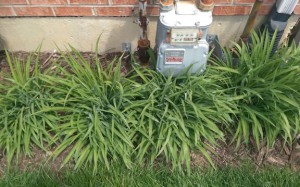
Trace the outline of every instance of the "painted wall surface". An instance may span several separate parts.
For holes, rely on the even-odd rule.
[[[42,42],[42,51],[53,51],[58,47],[63,50],[67,50],[67,45],[69,44],[81,51],[94,51],[97,39],[100,35],[100,52],[117,51],[121,51],[121,42],[131,42],[133,51],[136,47],[136,45],[140,32],[138,25],[134,24],[135,17],[120,17],[116,18],[110,17],[70,17],[66,18],[50,17],[43,18],[29,17],[25,18],[0,18],[0,49],[6,48],[12,51],[34,51]],[[248,16],[214,16],[214,20],[209,29],[209,34],[218,34],[221,44],[229,47],[232,41],[236,41],[240,36],[246,23]],[[157,17],[151,17],[149,25],[149,37],[152,48],[155,43],[156,23]],[[294,25],[298,18],[298,16],[294,15],[289,19],[289,23],[286,29],[285,35],[289,32],[290,28]],[[259,24],[262,22],[264,17],[259,17],[255,23]]]

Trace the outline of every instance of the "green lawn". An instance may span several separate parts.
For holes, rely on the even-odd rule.
[[[186,175],[181,172],[172,171],[166,167],[162,166],[152,169],[148,167],[143,168],[139,167],[129,170],[124,167],[117,166],[113,167],[109,170],[104,167],[100,167],[96,175],[93,175],[93,170],[84,169],[76,171],[71,171],[54,173],[42,169],[24,172],[8,172],[0,179],[0,186],[9,186],[14,187],[21,186],[32,187],[36,186],[38,187],[47,186],[51,187],[60,186],[78,186],[82,187],[87,186],[139,186],[143,187],[148,186],[218,186],[222,187],[247,186],[285,187],[300,186],[300,172],[293,172],[288,169],[271,168],[267,168],[256,170],[255,167],[246,164],[238,167],[232,167],[218,168],[217,170],[207,169],[194,169],[190,175]]]

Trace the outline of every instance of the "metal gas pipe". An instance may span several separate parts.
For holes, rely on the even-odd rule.
[[[256,18],[258,14],[260,9],[261,9],[263,2],[263,0],[256,0],[253,6],[247,21],[246,25],[242,34],[239,41],[237,42],[240,44],[242,44],[242,42],[247,43],[251,32],[252,32],[256,19]]]
[[[140,61],[143,64],[147,64],[149,61],[150,56],[149,56],[147,51],[150,47],[150,41],[148,40],[147,29],[147,28],[149,21],[147,17],[147,10],[146,12],[147,4],[147,0],[139,0],[139,16],[138,21],[137,21],[140,27],[141,32],[140,37],[139,41],[138,39],[138,44],[137,51]]]

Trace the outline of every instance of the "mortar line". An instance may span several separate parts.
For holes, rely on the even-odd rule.
[[[97,16],[96,9],[94,6],[92,9],[92,12],[93,16]]]
[[[51,7],[52,12],[55,17],[56,17],[56,14],[53,7]]]
[[[17,15],[13,6],[11,6],[11,8],[13,12],[14,16],[18,16]]]

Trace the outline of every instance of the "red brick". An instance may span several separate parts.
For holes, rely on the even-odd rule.
[[[29,3],[32,4],[67,4],[67,0],[29,0]]]
[[[250,4],[251,3],[252,4],[257,0],[235,0],[235,3],[238,4]],[[274,0],[263,0],[263,3],[266,4],[272,4],[276,1]]]
[[[138,0],[112,0],[112,4],[117,5],[138,5]],[[150,0],[147,0],[147,4],[150,4]]]
[[[294,10],[294,14],[299,15],[300,15],[300,5],[297,5]]]
[[[27,4],[26,0],[0,0],[0,4]]]
[[[150,5],[152,6],[147,6],[147,15],[150,16],[158,16],[159,14],[159,7],[155,5]],[[138,7],[134,7],[134,13],[133,17],[134,15],[137,16],[138,16],[139,9]]]
[[[147,14],[150,16],[158,16],[159,14],[159,7],[149,7],[148,5],[147,10]]]
[[[232,3],[233,0],[215,0],[215,2],[214,0],[215,4],[228,4]]]
[[[53,15],[52,11],[50,7],[15,7],[14,9],[18,17],[19,16],[53,16]]]
[[[238,4],[246,4],[251,3],[251,4],[255,2],[257,0],[236,0],[234,1]]]
[[[70,0],[70,4],[108,4],[108,0]]]
[[[132,7],[98,7],[97,9],[96,7],[97,13],[97,15],[100,16],[131,16],[132,14]]]
[[[0,7],[0,14],[1,18],[3,16],[14,16],[13,9],[10,7]]]
[[[252,6],[215,6],[213,11],[213,15],[246,15],[250,13]]]
[[[263,5],[262,6],[258,13],[260,15],[265,15],[269,14],[271,10],[273,5],[270,4],[266,5],[267,4]]]
[[[93,16],[92,8],[90,7],[58,7],[54,8],[54,9],[56,16]]]

